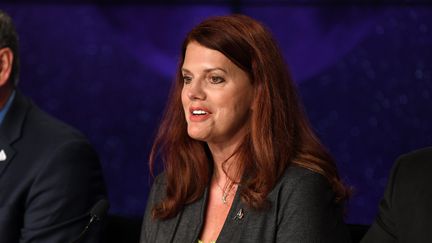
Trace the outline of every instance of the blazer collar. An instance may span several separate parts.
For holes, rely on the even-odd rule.
[[[6,139],[10,144],[17,140],[21,136],[22,128],[24,121],[29,109],[29,102],[22,94],[19,90],[16,90],[16,94],[12,104],[7,114],[6,115],[2,124],[0,127],[0,137]]]
[[[12,144],[21,137],[22,133],[22,128],[27,114],[29,109],[29,101],[16,89],[16,94],[12,104],[2,123],[0,127],[0,176],[6,167],[15,155],[16,152],[13,147]]]
[[[165,232],[170,235],[170,242],[175,242],[175,234],[181,231],[181,236],[182,242],[196,242],[202,229],[205,218],[205,211],[207,206],[209,194],[209,185],[205,190],[203,197],[194,203],[188,205],[173,219],[168,223],[165,222],[164,228],[168,229]],[[216,242],[220,243],[235,242],[240,242],[241,233],[249,218],[251,211],[241,200],[241,188],[240,186],[236,193],[232,204],[224,224],[218,237]],[[179,225],[182,220],[181,226]]]

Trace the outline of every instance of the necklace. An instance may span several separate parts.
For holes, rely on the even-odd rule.
[[[229,186],[229,188],[227,189],[226,187],[225,189],[220,186],[218,182],[219,181],[216,181],[216,185],[218,186],[222,193],[222,197],[221,199],[223,203],[223,204],[227,204],[227,198],[229,195],[231,191],[235,186],[236,185]],[[227,187],[228,187],[228,186],[224,186]]]
[[[217,181],[216,182],[216,183],[219,188],[222,192],[222,199],[221,197],[223,204],[226,204],[227,202],[226,197],[227,199],[228,193],[229,192],[225,192],[227,191],[221,187]]]

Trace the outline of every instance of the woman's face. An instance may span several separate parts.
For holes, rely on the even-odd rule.
[[[187,45],[182,71],[184,82],[181,97],[186,120],[188,125],[188,135],[194,139],[211,143],[218,144],[223,143],[234,144],[239,142],[247,132],[249,117],[253,96],[253,87],[247,74],[228,59],[228,58],[218,51],[207,48],[196,42],[192,42]]]

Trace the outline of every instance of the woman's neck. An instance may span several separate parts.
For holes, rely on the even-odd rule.
[[[225,139],[224,141],[207,141],[207,144],[212,156],[214,164],[214,168],[213,177],[219,182],[225,184],[228,179],[233,182],[238,182],[241,176],[241,165],[238,159],[239,159],[238,152],[239,148],[244,141],[247,132],[246,128],[243,128],[235,134],[229,139]]]
[[[210,150],[212,154],[214,165],[213,179],[217,181],[221,185],[225,185],[229,181],[236,182],[239,178],[239,170],[238,157],[236,153],[237,151],[237,146],[220,148],[222,147],[214,147],[216,146],[211,147],[209,146]]]

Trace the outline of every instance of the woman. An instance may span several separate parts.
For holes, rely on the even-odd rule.
[[[156,137],[150,158],[150,169],[154,169],[156,156],[160,155],[164,163],[164,172],[155,179],[149,198],[142,229],[141,242],[344,242],[349,241],[349,236],[342,219],[342,203],[349,193],[339,178],[335,164],[313,133],[303,112],[291,78],[278,48],[270,33],[257,21],[242,15],[209,18],[191,30],[184,42],[178,71],[167,109]]]

